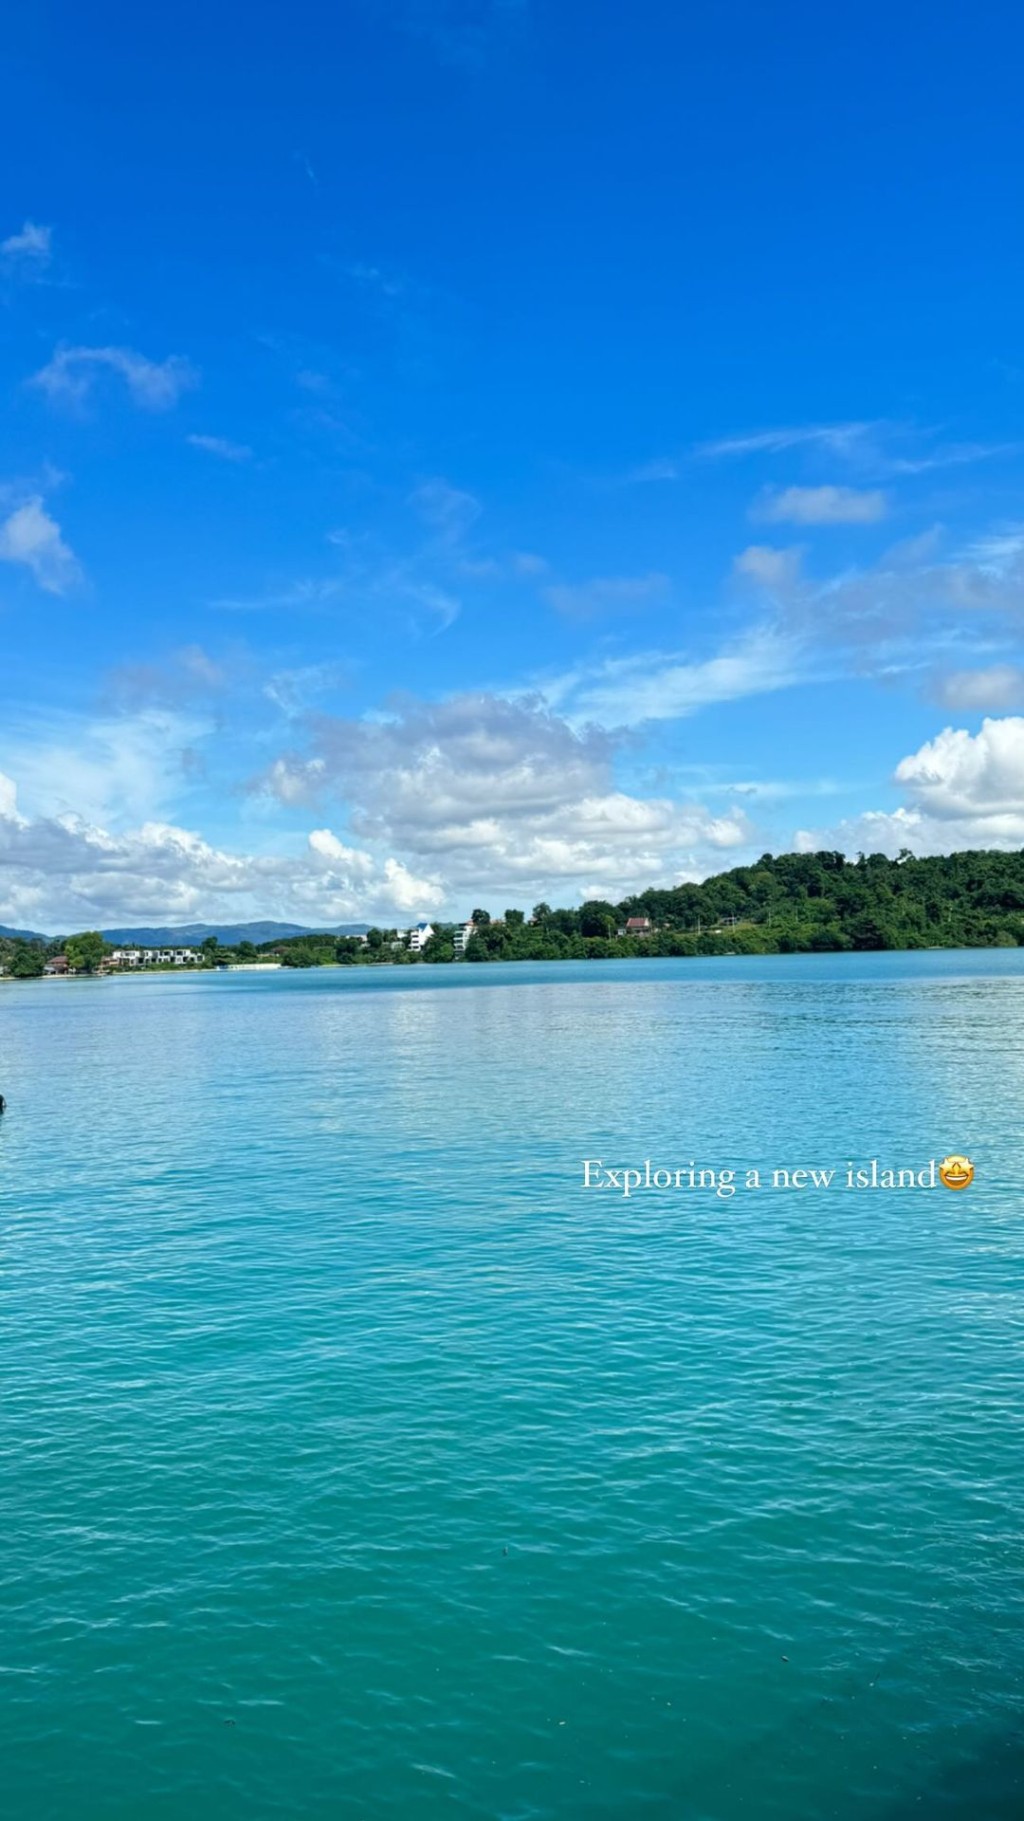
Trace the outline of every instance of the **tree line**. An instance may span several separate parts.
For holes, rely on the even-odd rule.
[[[598,898],[568,909],[537,903],[530,914],[511,908],[498,917],[479,907],[472,914],[473,931],[463,951],[466,962],[755,954],[1024,945],[1024,852],[975,851],[920,858],[905,850],[895,860],[879,854],[849,859],[838,851],[763,856],[753,865],[734,868],[697,883],[649,889],[615,902]],[[334,959],[354,965],[416,958],[391,946],[395,933],[370,930],[366,947],[353,938],[337,939]],[[418,959],[429,964],[455,960],[455,925],[438,924]],[[302,964],[316,961],[315,944],[307,937],[277,946],[296,949]],[[630,918],[646,918],[650,933],[623,934]]]
[[[480,907],[472,913],[473,930],[463,950],[466,962],[753,954],[1024,945],[1024,850],[1006,853],[986,850],[920,858],[905,851],[895,860],[877,854],[849,860],[840,852],[771,855],[696,883],[649,889],[616,902],[596,898],[571,909],[535,904],[531,915],[512,908],[499,917]],[[365,938],[316,934],[226,947],[210,936],[201,946],[202,965],[211,968],[241,961],[277,959],[288,967],[442,964],[456,960],[456,926],[440,922],[419,955],[411,951],[408,934],[373,926]],[[49,956],[64,952],[71,967],[96,972],[109,949],[102,936],[93,930],[50,943],[0,937],[0,966],[16,978],[41,974]],[[647,919],[649,933],[623,935],[629,918]]]

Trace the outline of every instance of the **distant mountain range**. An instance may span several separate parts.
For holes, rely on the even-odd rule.
[[[363,923],[342,925],[326,930],[288,923],[268,921],[255,921],[236,925],[204,924],[106,929],[102,932],[106,940],[120,944],[136,944],[147,947],[195,945],[212,936],[226,946],[233,946],[245,940],[257,945],[284,938],[312,934],[363,934],[369,926]]]
[[[193,946],[212,936],[227,947],[246,941],[257,945],[288,937],[307,935],[353,935],[365,933],[368,927],[365,923],[344,924],[328,930],[266,920],[234,925],[198,923],[187,925],[104,929],[101,933],[110,943],[148,947]],[[52,939],[37,932],[18,930],[0,926],[0,937],[48,941]]]

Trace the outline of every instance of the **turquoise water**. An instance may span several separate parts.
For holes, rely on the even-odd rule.
[[[11,1821],[202,1821],[302,1817],[813,1821],[1024,1813],[1024,1402],[1021,1398],[1024,952],[323,972],[9,985],[0,990],[0,1310],[3,1328],[0,1772]],[[959,1149],[979,1172],[969,1191],[583,1191],[581,1160],[761,1169],[871,1161],[917,1168]]]

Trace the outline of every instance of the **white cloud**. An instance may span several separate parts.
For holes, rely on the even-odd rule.
[[[1024,668],[1009,664],[998,664],[986,668],[953,671],[937,679],[935,694],[946,707],[962,711],[1004,710],[1024,705]]]
[[[1018,452],[1020,444],[994,444],[964,443],[940,446],[920,455],[889,455],[881,464],[893,475],[916,475],[955,466],[967,465]]]
[[[976,563],[985,570],[1001,574],[1018,564],[1024,549],[1024,525],[1005,525],[997,531],[985,533],[966,546],[962,554],[965,561]]]
[[[970,635],[975,639],[1024,609],[1024,532],[1012,526],[972,543],[944,558],[940,556],[941,532],[935,529],[887,549],[873,566],[849,568],[820,578],[803,573],[801,547],[750,546],[734,560],[734,574],[740,581],[753,582],[766,596],[781,625],[808,641],[848,650],[862,674],[890,669],[896,646],[900,644],[900,668],[923,668],[946,649],[967,612],[974,622]]]
[[[411,913],[437,910],[444,904],[445,889],[437,880],[415,876],[404,863],[390,856],[380,865],[370,853],[347,846],[327,828],[312,830],[307,840],[310,851],[329,864],[331,871],[328,876],[332,881],[343,882],[346,891],[371,895],[374,910]]]
[[[949,727],[896,765],[893,782],[902,787],[908,800],[892,812],[870,811],[826,831],[799,831],[794,840],[799,851],[812,851],[821,847],[839,847],[848,852],[879,851],[895,854],[904,846],[918,853],[943,853],[972,848],[1012,849],[1024,846],[1024,718],[1018,716],[984,720],[977,734]]]
[[[379,864],[368,855],[345,846],[326,829],[312,831],[302,852],[287,855],[234,853],[217,848],[192,831],[165,822],[148,821],[119,834],[76,814],[30,818],[19,812],[13,780],[0,773],[0,921],[56,932],[81,927],[108,927],[135,921],[239,920],[268,915],[318,926],[371,917],[388,923],[439,908],[444,890],[430,878],[419,878],[392,856]]]
[[[662,573],[650,572],[634,576],[597,577],[579,584],[553,584],[543,590],[544,598],[559,612],[571,618],[586,619],[600,615],[656,604],[667,599],[671,591],[670,579]]]
[[[199,645],[194,644],[176,649],[160,662],[129,661],[114,667],[108,675],[107,692],[110,698],[122,707],[182,707],[210,697],[224,689],[229,679],[228,669],[223,663],[214,659]]]
[[[366,720],[321,716],[314,724],[314,752],[309,757],[280,759],[269,787],[280,796],[284,779],[307,780],[310,799],[333,789],[362,806],[363,814],[423,831],[460,819],[473,820],[493,803],[523,815],[564,801],[567,794],[582,797],[604,771],[614,750],[607,736],[591,729],[579,734],[536,702],[512,702],[491,695],[468,693],[435,703],[406,699],[387,716]]]
[[[375,865],[372,856],[366,852],[345,846],[328,828],[311,830],[308,839],[310,849],[324,858],[345,867],[351,872],[363,877],[371,876]]]
[[[714,705],[789,687],[807,678],[808,664],[797,643],[770,627],[756,628],[712,659],[694,660],[680,653],[647,651],[585,667],[548,681],[542,688],[545,699],[562,710],[573,724],[595,723],[608,728],[634,727],[644,723],[682,718]]]
[[[14,823],[21,820],[17,808],[17,791],[14,781],[4,774],[0,772],[0,819]]]
[[[912,476],[947,467],[969,464],[1014,452],[1019,444],[937,443],[934,432],[914,425],[878,420],[777,427],[715,439],[698,445],[694,452],[699,459],[736,456],[777,455],[799,450],[812,456],[823,453],[877,474]]]
[[[25,268],[42,269],[49,265],[52,257],[52,229],[26,219],[20,231],[7,237],[0,245],[0,253],[8,263]]]
[[[479,501],[469,492],[454,486],[442,477],[433,477],[417,486],[410,497],[411,503],[419,516],[444,545],[458,545],[481,515],[482,509]]]
[[[917,807],[935,818],[946,819],[1002,817],[1009,814],[1019,817],[1022,841],[1024,837],[1024,717],[1007,717],[1003,719],[985,719],[978,734],[948,728],[896,766],[895,781],[908,787]]]
[[[327,776],[325,762],[319,758],[300,760],[294,757],[279,757],[273,761],[257,782],[257,788],[286,807],[308,805],[316,801]]]
[[[409,913],[426,910],[439,910],[445,902],[446,892],[444,886],[435,881],[416,878],[402,862],[389,857],[384,863],[385,892],[389,908]]]
[[[201,743],[213,725],[208,718],[175,707],[151,705],[132,713],[112,713],[90,720],[74,715],[8,720],[3,730],[3,769],[17,778],[30,815],[38,817],[82,816],[89,822],[117,828],[139,821],[165,818],[172,811],[183,786],[183,755]]]
[[[774,593],[783,594],[795,588],[800,578],[803,551],[798,546],[779,549],[767,546],[749,546],[734,559],[734,571],[737,576],[753,581],[757,586]]]
[[[780,427],[720,438],[698,445],[696,455],[713,458],[726,456],[765,453],[774,454],[809,445],[823,448],[833,454],[850,455],[877,426],[871,421],[850,421],[830,424]]]
[[[504,893],[521,901],[553,894],[584,895],[596,883],[615,894],[721,863],[714,857],[751,839],[750,825],[737,805],[713,814],[700,804],[634,796],[614,786],[610,769],[615,744],[597,728],[577,730],[535,700],[514,702],[478,693],[436,703],[406,702],[387,719],[360,721],[321,717],[314,725],[314,751],[280,757],[256,787],[292,807],[332,799],[346,803],[351,827],[369,846],[402,851],[425,879],[435,881],[450,909],[465,909],[465,899]]]
[[[410,701],[372,722],[315,717],[311,751],[278,757],[261,781],[261,794],[285,805],[293,825],[311,803],[331,803],[331,814],[311,817],[299,852],[291,833],[269,838],[273,852],[228,852],[179,822],[175,812],[187,783],[185,756],[209,736],[213,724],[170,708],[7,734],[0,792],[0,921],[47,929],[213,917],[275,916],[319,924],[362,918],[393,923],[428,913],[462,914],[479,901],[530,903],[541,897],[573,901],[597,891],[613,894],[714,869],[753,837],[739,797],[718,795],[713,812],[698,802],[632,794],[612,780],[613,742],[596,728],[578,732],[539,705],[471,695],[434,705]],[[10,778],[20,781],[23,808],[20,812]]]
[[[262,694],[290,719],[306,713],[317,700],[327,694],[334,693],[351,685],[352,673],[344,663],[328,661],[324,663],[305,665],[277,671],[264,683]]]
[[[886,495],[880,490],[865,490],[833,485],[814,487],[793,486],[779,490],[765,490],[751,508],[751,516],[764,522],[807,525],[868,524],[877,522],[886,516],[887,506]]]
[[[481,509],[476,498],[439,477],[422,482],[407,497],[407,503],[427,530],[410,550],[402,554],[368,532],[354,533],[345,526],[330,528],[324,536],[336,554],[337,570],[326,578],[304,580],[254,599],[219,599],[210,604],[227,611],[251,611],[271,607],[314,607],[331,598],[345,595],[362,614],[389,621],[397,636],[429,637],[446,631],[462,613],[459,585],[464,578],[492,577],[498,567],[489,560],[480,561],[465,540]]]
[[[28,567],[41,589],[58,596],[66,593],[80,577],[79,564],[64,540],[59,526],[47,511],[40,496],[36,495],[17,506],[0,526],[0,560]]]
[[[917,812],[901,808],[893,812],[868,811],[827,828],[796,830],[793,839],[793,850],[799,853],[838,850],[851,857],[861,853],[883,853],[894,859],[904,849],[920,854],[950,850],[943,844],[936,846],[929,843],[923,820]]]
[[[255,613],[285,609],[316,612],[345,592],[346,584],[342,577],[333,575],[324,577],[304,577],[269,590],[264,595],[247,598],[215,598],[208,603],[212,610],[232,613]]]
[[[405,597],[414,605],[423,608],[435,619],[435,631],[445,631],[455,622],[461,610],[461,601],[448,590],[429,582],[421,582],[410,578],[404,581],[404,589],[400,578],[396,578],[396,590],[403,589]]]
[[[159,411],[174,406],[182,392],[198,383],[196,371],[184,357],[173,355],[162,361],[153,361],[131,349],[122,347],[60,346],[50,361],[29,382],[43,391],[53,400],[75,404],[81,404],[89,394],[97,371],[108,370],[123,379],[134,402],[144,409]]]
[[[968,464],[1016,452],[1019,444],[937,443],[934,431],[910,424],[869,419],[834,423],[779,426],[710,439],[694,446],[690,459],[707,460],[793,454],[811,462],[825,457],[846,462],[852,467],[894,477],[920,475],[933,470]],[[679,480],[687,469],[677,457],[656,458],[630,469],[619,478],[622,484]],[[817,519],[797,522],[836,522]]]
[[[251,459],[253,452],[250,447],[219,436],[195,433],[187,436],[186,440],[192,446],[232,463],[242,463]]]

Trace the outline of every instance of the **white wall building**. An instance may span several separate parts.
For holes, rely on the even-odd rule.
[[[470,920],[463,924],[455,926],[454,935],[454,950],[456,959],[463,958],[466,945],[475,932],[475,926]]]
[[[428,921],[419,921],[408,933],[410,951],[418,954],[434,934],[433,926]]]
[[[109,958],[110,965],[125,968],[135,968],[148,965],[194,966],[203,960],[201,950],[191,947],[148,948],[133,947],[114,949]]]

